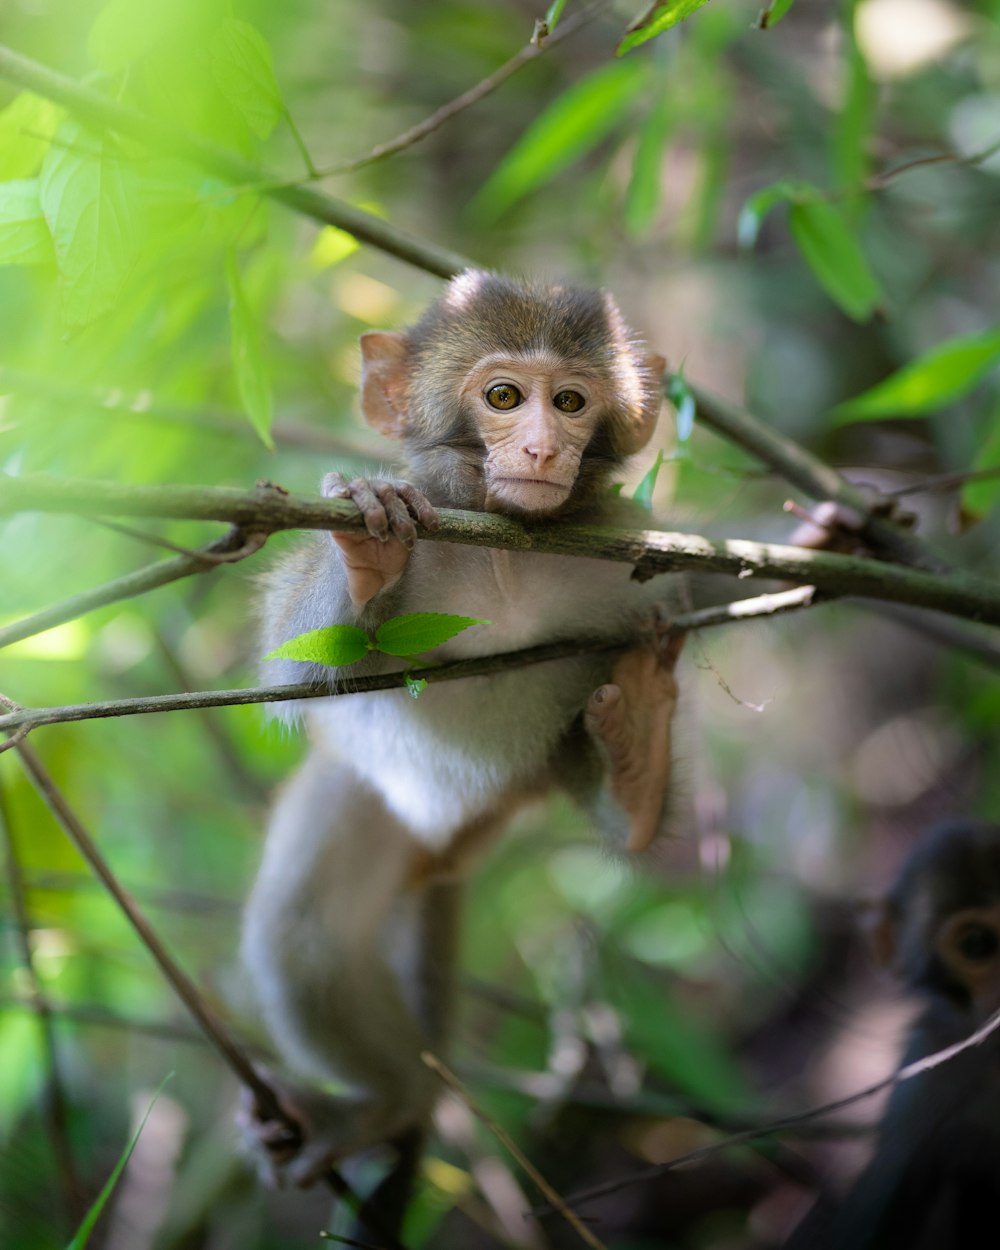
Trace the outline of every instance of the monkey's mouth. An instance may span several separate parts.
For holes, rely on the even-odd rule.
[[[504,504],[516,507],[519,511],[530,512],[550,511],[560,506],[569,494],[570,487],[562,483],[547,479],[523,477],[493,477],[488,484],[489,491],[497,495]]]

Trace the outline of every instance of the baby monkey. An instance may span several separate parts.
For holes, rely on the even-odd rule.
[[[1000,1186],[1000,1034],[993,1033],[987,1040],[895,1086],[880,1127],[874,1156],[837,1211],[804,1221],[787,1245],[812,1250],[958,1250],[985,1243],[983,1230],[991,1227]],[[998,825],[961,821],[941,826],[920,840],[887,897],[876,909],[871,928],[877,955],[922,1002],[922,1009],[910,1028],[901,1068],[965,1039],[1000,1008],[1000,829]]]
[[[264,642],[268,650],[305,631],[348,622],[372,630],[400,612],[447,612],[487,619],[431,653],[441,661],[585,635],[634,640],[616,656],[576,658],[426,688],[416,700],[402,689],[317,700],[290,711],[308,722],[314,748],[275,806],[259,875],[246,909],[243,952],[266,1022],[281,1056],[308,1088],[281,1085],[281,1095],[301,1131],[301,1141],[290,1142],[283,1126],[249,1115],[251,1135],[271,1179],[308,1185],[338,1160],[379,1143],[411,1141],[428,1121],[438,1088],[420,1053],[446,1046],[458,883],[520,804],[560,787],[575,796],[613,846],[641,852],[659,831],[667,810],[678,641],[663,625],[663,586],[633,582],[626,564],[417,541],[420,528],[434,530],[437,506],[484,510],[532,521],[620,522],[632,507],[608,490],[613,473],[649,440],[659,415],[664,361],[639,347],[610,294],[561,286],[537,286],[474,270],[456,277],[411,330],[363,334],[361,404],[367,422],[402,445],[406,480],[324,477],[323,494],[356,502],[366,532],[321,534],[301,544],[267,575],[263,595]],[[320,664],[274,659],[265,663],[267,682],[313,679],[349,691],[351,678]],[[374,656],[349,673],[403,667],[386,656]],[[343,1090],[335,1095],[315,1088],[332,1081]]]

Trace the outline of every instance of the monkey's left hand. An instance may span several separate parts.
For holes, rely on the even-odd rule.
[[[404,571],[417,536],[414,519],[430,530],[437,529],[439,522],[436,512],[424,494],[406,481],[356,478],[349,481],[340,473],[332,472],[325,476],[322,487],[324,498],[349,498],[360,508],[368,533],[332,532],[331,536],[339,550],[347,578],[349,595],[353,603],[361,607],[379,592],[395,583]]]
[[[612,682],[598,688],[589,699],[584,716],[586,728],[608,761],[610,791],[627,815],[629,824],[628,851],[637,852],[648,848],[658,831],[671,774],[671,724],[678,694],[674,670],[686,634],[671,632],[665,619],[656,614],[648,638],[619,657],[612,671]]]

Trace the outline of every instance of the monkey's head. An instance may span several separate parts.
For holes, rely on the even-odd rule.
[[[563,286],[532,285],[482,271],[467,270],[454,279],[413,328],[404,333],[374,332],[362,335],[362,405],[367,421],[382,432],[405,441],[414,477],[436,503],[486,509],[526,517],[544,517],[576,510],[594,498],[623,459],[643,448],[653,432],[661,405],[662,357],[641,351],[609,293]]]
[[[1000,825],[962,821],[938,826],[921,839],[905,863],[894,886],[879,906],[873,932],[877,955],[891,965],[906,985],[913,990],[941,994],[980,1021],[1000,1007]]]

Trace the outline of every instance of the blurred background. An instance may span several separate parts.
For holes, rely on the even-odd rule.
[[[995,0],[801,0],[761,22],[761,0],[715,0],[670,31],[615,58],[638,1],[602,5],[489,96],[389,158],[356,164],[494,71],[527,44],[540,9],[519,1],[291,0],[110,0],[7,0],[0,9],[0,42],[26,56],[260,164],[262,184],[335,168],[318,187],[486,267],[608,286],[645,339],[693,382],[736,402],[862,482],[897,491],[936,547],[984,573],[995,569],[994,481],[927,488],[931,478],[1000,464],[996,371],[923,411],[903,405],[876,420],[844,421],[833,409],[947,340],[996,332],[1000,250],[1000,4]],[[857,903],[880,893],[920,829],[949,814],[997,817],[1000,689],[995,670],[869,606],[842,604],[693,637],[684,654],[678,835],[645,874],[607,858],[571,806],[558,801],[522,816],[476,879],[466,917],[457,1066],[481,1103],[563,1193],[629,1174],[744,1128],[849,1092],[891,1070],[908,1009],[864,950]],[[441,287],[438,279],[279,204],[128,140],[102,138],[0,74],[0,180],[0,288],[0,470],[123,482],[249,486],[261,477],[311,493],[325,471],[392,460],[357,415],[358,334],[407,324]],[[81,1213],[40,1108],[53,1065],[31,1003],[15,902],[24,893],[34,972],[55,1007],[53,1031],[73,1166],[89,1201],[105,1182],[160,1083],[170,1073],[93,1243],[121,1250],[265,1250],[315,1245],[332,1218],[325,1193],[266,1194],[241,1158],[232,1119],[238,1091],[8,753],[0,761],[0,811],[8,870],[0,885],[0,1243],[14,1250],[67,1246]],[[303,749],[254,707],[45,727],[31,741],[159,933],[243,1038],[258,1036],[236,961],[240,904],[255,871],[268,797]],[[102,609],[0,651],[0,692],[28,706],[254,684],[254,577],[295,535],[277,535],[255,559]],[[587,1208],[608,1247],[778,1247],[824,1183],[841,1184],[865,1158],[867,1135],[818,1125],[616,1193]],[[579,1245],[561,1221],[521,1218],[537,1197],[518,1165],[464,1106],[447,1103],[406,1237],[412,1247]],[[788,538],[785,499],[807,500],[740,450],[669,410],[625,491],[664,453],[653,504],[663,526],[730,537]],[[73,516],[22,514],[0,519],[0,627],[158,557],[145,535],[195,547],[220,532],[213,524],[140,522],[131,535]],[[865,265],[862,299],[838,288],[795,231],[795,203],[829,204]],[[878,1117],[872,1101],[849,1113],[862,1129]],[[584,10],[569,0],[555,33]]]

